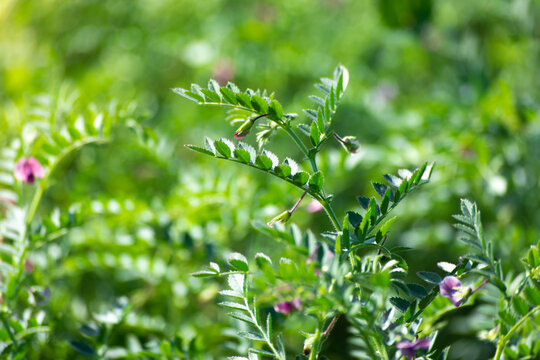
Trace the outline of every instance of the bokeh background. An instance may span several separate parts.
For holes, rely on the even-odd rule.
[[[540,191],[539,52],[539,2],[527,0],[308,0],[237,1],[215,0],[42,0],[1,0],[0,5],[0,145],[4,146],[33,126],[55,126],[98,109],[116,109],[130,120],[114,130],[115,141],[104,147],[88,147],[65,162],[40,211],[44,214],[80,202],[90,203],[97,214],[79,228],[30,256],[36,265],[35,281],[52,288],[48,312],[54,315],[51,336],[36,348],[34,358],[78,358],[67,342],[78,336],[80,324],[95,321],[94,313],[105,310],[122,296],[135,305],[125,324],[113,334],[109,355],[120,357],[177,336],[183,344],[205,350],[204,359],[220,359],[232,354],[228,344],[240,342],[227,329],[231,322],[217,306],[219,283],[192,278],[188,275],[210,261],[222,261],[227,251],[240,250],[249,254],[262,249],[278,257],[291,251],[252,229],[251,220],[266,221],[292,205],[300,195],[298,190],[251,170],[197,156],[182,147],[187,143],[201,144],[205,135],[231,137],[235,129],[226,122],[224,110],[201,108],[169,91],[216,78],[221,84],[232,81],[242,88],[265,88],[274,92],[287,111],[302,114],[317,78],[330,75],[338,63],[349,68],[351,81],[335,122],[338,134],[357,136],[362,148],[354,157],[346,154],[337,143],[327,145],[321,161],[339,214],[350,208],[359,209],[355,195],[374,195],[369,181],[382,181],[382,174],[419,166],[425,161],[436,161],[432,183],[403,203],[390,242],[415,248],[406,254],[411,272],[435,268],[436,261],[456,261],[466,248],[457,241],[450,214],[458,212],[459,198],[466,197],[479,203],[486,231],[508,271],[520,270],[519,260],[538,239]],[[308,214],[306,200],[292,219],[302,228],[310,228],[316,233],[330,229],[323,213]],[[329,344],[328,357],[347,360],[346,324],[340,324],[340,338]],[[302,158],[281,133],[268,148],[281,157]],[[466,348],[477,324],[471,321],[454,333],[452,339]],[[301,350],[300,335],[289,329],[286,343],[297,352]],[[279,317],[278,324],[302,323],[305,319]],[[139,125],[149,129],[147,133],[136,133]]]

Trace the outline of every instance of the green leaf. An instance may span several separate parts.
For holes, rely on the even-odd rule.
[[[260,252],[255,254],[255,260],[259,268],[263,268],[267,266],[271,266],[272,265],[272,261],[271,260],[266,254]]]
[[[426,290],[423,286],[416,284],[408,283],[410,284],[406,284],[406,285],[408,289],[411,294],[412,295],[418,298],[423,298],[427,296],[428,294]]]
[[[166,341],[162,341],[160,345],[160,350],[161,354],[162,354],[168,358],[172,357],[172,347],[170,342]]]
[[[420,271],[416,273],[421,279],[429,283],[437,285],[442,281],[441,277],[437,274],[432,272],[422,271]]]
[[[216,272],[208,270],[202,270],[190,274],[191,276],[196,277],[214,277],[218,275]]]
[[[528,252],[528,256],[527,257],[529,265],[533,268],[538,267],[540,264],[540,258],[538,249],[535,247],[531,247]]]
[[[256,324],[251,317],[243,313],[237,312],[228,313],[229,316],[238,320],[254,325],[256,325]]]
[[[253,108],[252,107],[251,103],[251,99],[249,95],[242,93],[237,93],[236,96],[236,98],[239,104],[249,109]]]
[[[389,188],[387,188],[382,198],[380,208],[381,214],[385,215],[387,213],[389,205],[389,203],[391,199],[392,190]]]
[[[250,152],[244,149],[237,148],[234,150],[234,154],[235,158],[239,160],[240,162],[248,164],[251,162],[251,157]]]
[[[230,309],[237,310],[242,310],[248,312],[249,312],[249,309],[243,304],[231,302],[221,302],[217,304],[219,305]]]
[[[279,176],[284,178],[288,177],[291,173],[291,167],[287,165],[283,164],[282,164],[280,165],[279,165],[274,168],[274,172]]]
[[[70,143],[65,137],[58,133],[53,132],[51,135],[54,141],[61,147],[66,147],[70,145]]]
[[[529,307],[527,303],[522,298],[518,296],[514,296],[513,298],[512,296],[512,306],[514,310],[518,315],[522,316],[526,315],[529,311]]]
[[[86,356],[95,356],[96,354],[95,350],[94,349],[91,344],[84,340],[73,340],[69,342],[69,343],[72,348],[79,353]]]
[[[383,236],[387,234],[391,226],[394,222],[396,219],[396,217],[393,217],[388,220],[381,226],[380,231],[381,232]]]
[[[265,155],[264,155],[261,154],[256,156],[256,164],[259,168],[264,170],[268,170],[272,169],[273,163],[271,159]]]
[[[219,83],[215,80],[214,79],[210,79],[208,83],[208,89],[213,92],[217,94],[221,93],[220,92],[220,87]]]
[[[218,140],[214,141],[214,147],[216,148],[217,152],[223,156],[228,159],[231,157],[232,150],[230,146],[223,141],[221,140]]]
[[[270,116],[276,120],[281,120],[283,117],[283,112],[281,104],[275,100],[272,100],[269,107],[269,112]]]
[[[235,93],[229,89],[225,87],[222,87],[220,90],[223,97],[227,102],[234,105],[238,104],[238,102]]]
[[[298,171],[293,177],[293,182],[298,185],[302,186],[306,184],[310,178],[309,174],[303,171]]]
[[[309,180],[309,188],[313,191],[318,193],[322,190],[324,179],[323,173],[320,171],[315,172],[317,173],[312,174]]]
[[[186,147],[192,150],[206,155],[215,156],[214,153],[208,150],[194,145],[188,144],[187,143]]]
[[[316,124],[313,122],[311,123],[310,132],[310,139],[313,146],[318,146],[320,137],[320,134]]]
[[[78,129],[73,125],[68,125],[67,128],[67,130],[71,138],[76,141],[82,139],[82,135]]]
[[[523,291],[523,293],[528,302],[533,306],[535,306],[540,305],[540,292],[537,290],[531,287],[526,287]]]
[[[319,131],[324,133],[325,131],[325,123],[323,111],[320,107],[317,112],[317,124]]]
[[[402,298],[396,297],[391,297],[389,301],[395,308],[403,313],[405,313],[410,305],[410,302]]]
[[[265,338],[260,335],[252,332],[239,331],[241,332],[238,332],[238,335],[249,340],[257,341],[261,342],[265,342]]]
[[[254,110],[260,114],[264,114],[268,113],[268,105],[266,101],[262,98],[261,97],[256,95],[252,95],[251,98],[251,104]]]
[[[347,214],[344,218],[343,225],[342,235],[341,237],[342,245],[344,249],[350,249],[350,234],[349,217]]]
[[[220,103],[221,103],[221,98],[220,94],[218,94],[210,90],[206,89],[202,89],[200,90],[211,102]]]
[[[247,260],[244,255],[241,254],[237,252],[234,252],[229,255],[228,259],[228,263],[234,268],[240,271],[248,272],[249,268]]]

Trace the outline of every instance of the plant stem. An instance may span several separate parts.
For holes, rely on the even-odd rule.
[[[1,312],[0,315],[0,319],[4,326],[11,340],[15,347],[18,347],[18,343],[16,338],[12,330],[8,320],[6,317],[4,312]]]
[[[321,341],[321,338],[323,334],[321,327],[322,327],[323,322],[319,322],[316,331],[314,335],[312,346],[309,357],[309,360],[317,360],[318,356],[319,349]]]
[[[533,308],[510,329],[507,334],[504,335],[499,337],[499,342],[497,346],[497,350],[495,355],[494,360],[499,360],[502,354],[502,352],[506,344],[515,331],[517,331],[520,326],[530,317],[538,310],[540,310],[540,305]]]

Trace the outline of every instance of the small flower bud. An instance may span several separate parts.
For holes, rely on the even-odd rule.
[[[279,222],[286,223],[289,219],[291,216],[291,211],[287,210],[275,217],[269,222],[266,224],[270,227],[274,227],[273,226],[275,222]]]
[[[240,140],[238,139],[242,139],[249,134],[249,132],[252,127],[254,123],[255,122],[251,119],[248,119],[237,129],[234,135],[234,138]]]
[[[356,138],[357,137],[351,136],[347,136],[342,139],[343,140],[341,143],[346,150],[348,152],[352,154],[356,153],[359,149],[360,148],[360,144]]]

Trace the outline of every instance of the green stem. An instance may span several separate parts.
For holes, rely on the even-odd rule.
[[[495,360],[499,360],[502,354],[502,352],[506,344],[515,331],[516,332],[521,325],[538,310],[540,310],[540,305],[533,308],[510,329],[508,333],[502,336],[500,336],[499,341],[494,359]]]
[[[8,320],[6,317],[4,312],[1,312],[0,315],[0,319],[4,326],[11,340],[15,347],[18,347],[18,343],[16,338],[12,330]]]
[[[293,129],[286,125],[281,127],[290,136],[300,149],[303,153],[309,160],[313,173],[319,171],[315,158],[309,155],[309,151],[303,142],[296,133]],[[321,203],[331,222],[334,227],[337,231],[342,231],[341,225],[337,218],[333,209],[326,199],[326,196],[322,188],[323,200]]]
[[[314,335],[312,346],[309,356],[309,360],[317,360],[321,341],[322,333],[323,335],[322,328],[322,324],[324,324],[324,322],[319,322],[316,331]]]

